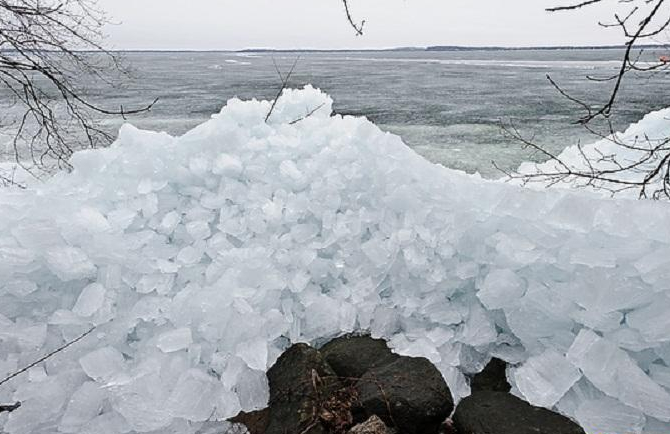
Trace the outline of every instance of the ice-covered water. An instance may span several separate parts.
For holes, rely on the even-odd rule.
[[[564,50],[560,51],[389,52],[295,53],[157,52],[124,53],[128,64],[134,68],[135,79],[126,82],[126,88],[120,90],[94,86],[89,89],[89,97],[111,108],[141,106],[159,96],[160,100],[149,115],[131,118],[132,122],[143,128],[180,134],[205,120],[230,97],[273,99],[279,84],[272,58],[285,73],[300,55],[291,84],[297,86],[310,83],[328,92],[335,100],[335,112],[367,116],[383,129],[399,134],[408,145],[430,160],[454,168],[480,172],[486,176],[500,176],[491,163],[492,159],[504,168],[516,168],[522,162],[533,158],[516,143],[502,135],[498,122],[512,120],[524,132],[535,137],[556,152],[580,139],[587,143],[594,140],[583,129],[573,123],[576,118],[575,107],[556,92],[545,78],[547,73],[576,95],[595,101],[604,99],[610,84],[598,85],[585,79],[588,74],[600,76],[614,74],[621,53],[617,50]],[[630,85],[624,86],[619,113],[614,119],[616,128],[621,130],[651,111],[666,108],[670,85],[667,73],[630,75]],[[652,50],[643,55],[643,60],[656,59],[660,53]],[[115,133],[121,121],[116,119],[109,126]]]
[[[312,88],[284,94],[267,124],[264,120],[272,103],[232,101],[215,117],[178,138],[125,126],[111,149],[79,152],[73,159],[74,170],[24,190],[4,189],[0,196],[0,378],[96,325],[97,330],[79,343],[0,388],[0,401],[24,403],[15,413],[0,415],[0,424],[8,434],[71,433],[202,433],[211,423],[266,404],[268,393],[264,372],[292,342],[318,343],[342,333],[363,330],[386,339],[397,353],[428,357],[445,377],[456,399],[470,393],[465,374],[479,372],[493,355],[515,365],[508,372],[514,392],[535,404],[554,408],[574,418],[590,433],[662,434],[670,431],[670,287],[670,205],[664,202],[612,200],[584,191],[561,189],[540,192],[470,176],[428,162],[393,135],[362,118],[331,116],[332,99]],[[318,107],[311,117],[293,122]]]

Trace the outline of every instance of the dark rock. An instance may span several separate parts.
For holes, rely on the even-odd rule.
[[[506,370],[507,364],[502,360],[496,358],[492,358],[485,368],[479,373],[474,376],[471,382],[471,388],[473,392],[478,391],[489,391],[510,392],[511,387],[506,378]]]
[[[270,390],[270,396],[269,403],[270,411],[266,434],[284,434],[288,433],[315,434],[324,434],[328,431],[321,423],[320,415],[324,402],[342,387],[334,372],[317,350],[304,344],[297,344],[287,350],[267,372]]]
[[[250,434],[265,434],[267,428],[269,417],[269,408],[264,408],[266,409],[250,412],[241,412],[236,416],[228,421],[230,422],[245,425]]]
[[[366,421],[362,423],[355,426],[349,430],[347,434],[393,434],[396,432],[385,425],[385,424],[380,418],[376,416],[372,416]]]
[[[535,407],[512,395],[503,392],[489,391],[479,391],[474,393],[460,402],[453,417],[454,425],[458,434],[584,434],[583,430],[575,423],[563,416],[543,408]]]
[[[347,335],[335,339],[326,344],[320,351],[328,363],[338,375],[343,378],[359,378],[370,369],[382,366],[391,363],[396,360],[399,356],[392,353],[384,340],[378,339],[374,339],[369,336],[355,336]]]
[[[361,408],[359,412],[366,417],[377,415],[388,425],[395,428],[403,434],[432,434],[437,433],[440,425],[450,414],[453,408],[452,396],[440,372],[426,358],[399,357],[395,362],[372,369],[365,373],[356,384]]]

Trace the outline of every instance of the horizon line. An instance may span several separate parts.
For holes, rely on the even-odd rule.
[[[621,49],[626,48],[625,44],[611,44],[609,45],[550,45],[528,46],[511,46],[477,45],[470,46],[464,45],[445,45],[390,47],[382,48],[285,48],[251,47],[239,49],[217,49],[141,48],[115,49],[107,49],[112,52],[191,52],[214,53],[218,52],[235,53],[291,52],[363,52],[386,51],[504,51],[557,50],[573,50]],[[642,44],[634,47],[640,49],[656,49],[667,48],[669,44]]]

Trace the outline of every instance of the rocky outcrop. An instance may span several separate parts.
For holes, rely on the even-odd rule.
[[[357,336],[348,335],[332,340],[320,349],[325,359],[340,378],[347,379],[355,379],[359,378],[371,369],[386,365],[396,360],[399,356],[393,353],[388,347],[385,341],[380,339],[374,339],[368,336]]]
[[[320,414],[324,402],[332,395],[342,387],[335,373],[325,361],[319,351],[304,344],[297,344],[288,349],[267,372],[270,389],[269,415],[266,434],[283,434],[290,433],[313,434],[324,434],[328,432],[325,426],[321,423]]]
[[[329,342],[320,351],[304,344],[297,344],[288,349],[267,372],[270,390],[269,408],[249,413],[241,413],[230,421],[245,425],[251,434],[582,434],[583,430],[571,420],[547,409],[535,407],[508,393],[510,389],[506,376],[506,362],[493,358],[483,371],[471,378],[472,395],[461,401],[450,419],[454,406],[451,394],[441,374],[428,359],[394,355],[384,341],[365,336],[345,336]]]
[[[584,434],[583,430],[574,422],[563,416],[543,408],[535,407],[508,393],[496,391],[477,391],[460,402],[453,417],[454,427],[459,434]]]
[[[451,394],[441,374],[431,362],[424,358],[399,357],[392,363],[372,369],[365,373],[355,385],[362,411],[367,416],[377,415],[388,425],[395,428],[403,434],[426,434],[437,433],[440,425],[449,415],[453,409],[453,402]]]

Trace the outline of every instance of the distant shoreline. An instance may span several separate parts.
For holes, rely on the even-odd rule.
[[[436,45],[438,46],[418,47],[344,49],[313,49],[309,48],[299,49],[248,48],[239,50],[225,49],[197,50],[199,49],[109,49],[110,52],[127,53],[243,53],[317,53],[396,52],[470,52],[493,51],[561,51],[584,50],[621,50],[626,49],[624,45],[567,46],[525,46],[515,47],[493,46],[448,46]],[[635,46],[636,50],[646,49],[657,50],[670,50],[670,45],[660,44],[647,44]],[[0,49],[0,52],[11,52],[15,50]],[[87,50],[76,50],[80,52],[94,52]]]
[[[219,52],[228,53],[319,53],[339,52],[341,53],[352,52],[437,52],[441,51],[446,52],[509,51],[560,51],[583,50],[620,50],[626,47],[622,45],[570,46],[527,46],[515,47],[493,46],[439,46],[417,47],[408,47],[368,49],[284,49],[262,48],[249,48],[237,50],[228,50],[224,49],[218,50],[196,50],[144,49],[110,50],[120,52],[150,52],[179,53],[183,52],[200,53],[215,53]],[[646,44],[637,46],[634,49],[652,49],[656,50],[669,49],[668,45],[658,44]]]

